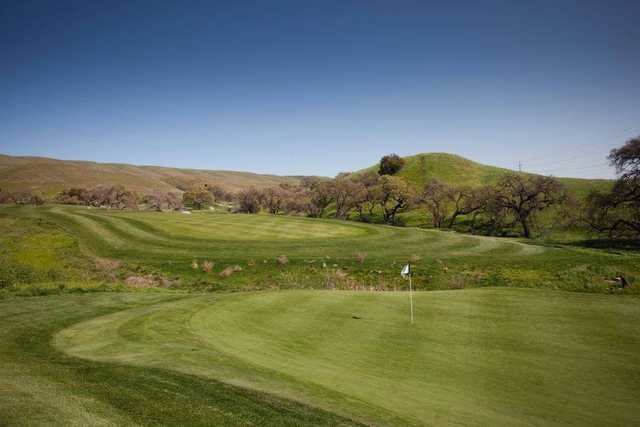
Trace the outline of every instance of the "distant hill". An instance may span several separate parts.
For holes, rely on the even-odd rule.
[[[140,166],[125,164],[103,163],[84,161],[70,161],[39,157],[19,157],[0,154],[0,188],[10,191],[28,191],[47,196],[51,196],[68,187],[93,187],[99,185],[122,185],[129,189],[143,193],[155,190],[168,191],[182,191],[205,184],[216,184],[229,191],[235,191],[253,186],[259,188],[274,186],[285,182],[296,183],[300,178],[258,174],[246,172],[187,169],[151,166]]]
[[[457,155],[445,153],[424,153],[411,156],[404,157],[405,165],[398,175],[403,177],[415,185],[423,187],[434,178],[438,179],[451,185],[462,185],[475,186],[493,184],[504,174],[515,171],[503,168],[480,164]],[[559,177],[558,179],[571,191],[578,196],[583,196],[593,189],[607,189],[611,186],[613,181],[604,179],[587,179]],[[377,164],[358,172],[370,170],[378,171]]]
[[[278,185],[285,182],[292,183],[300,182],[300,176],[280,176],[231,171],[185,169],[166,167],[59,160],[41,157],[21,157],[0,155],[0,188],[10,191],[29,191],[46,196],[51,196],[68,187],[93,187],[99,185],[122,185],[128,188],[142,193],[155,190],[168,191],[184,191],[193,187],[208,184],[216,184],[229,191],[237,191],[249,187],[264,188]],[[494,184],[501,175],[513,171],[502,168],[480,164],[456,155],[444,153],[426,153],[405,157],[405,166],[398,174],[421,188],[435,177],[449,184],[475,186],[487,184]],[[579,196],[584,196],[593,188],[607,189],[612,185],[612,180],[569,178],[559,178],[569,189]],[[374,165],[364,170],[377,170],[378,165]]]

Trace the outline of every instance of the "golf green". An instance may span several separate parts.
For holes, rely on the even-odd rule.
[[[459,291],[423,292],[415,294],[416,322],[410,325],[408,294],[387,292],[291,291],[200,296],[123,311],[79,323],[56,334],[54,345],[71,355],[87,359],[148,367],[158,367],[218,380],[289,398],[371,424],[402,425],[462,424],[469,425],[629,425],[640,419],[640,407],[636,399],[640,390],[640,366],[636,363],[640,348],[640,306],[638,298],[534,290],[488,289]]]

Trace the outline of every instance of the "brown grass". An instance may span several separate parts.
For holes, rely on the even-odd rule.
[[[106,164],[83,161],[70,161],[39,157],[19,157],[0,155],[0,181],[3,189],[11,191],[32,191],[36,193],[52,196],[66,188],[73,187],[91,188],[100,185],[123,185],[128,189],[142,193],[149,193],[156,190],[166,192],[181,192],[189,188],[199,187],[207,183],[214,182],[225,190],[234,192],[251,187],[264,188],[276,186],[282,183],[298,183],[298,178],[258,174],[246,172],[182,169],[166,167],[128,165],[129,164]]]

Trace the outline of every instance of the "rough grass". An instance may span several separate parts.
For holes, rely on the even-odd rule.
[[[637,297],[604,296],[548,291],[490,289],[479,291],[450,291],[415,294],[416,324],[409,325],[407,293],[359,293],[320,291],[298,291],[245,294],[195,298],[124,311],[78,324],[59,332],[54,344],[69,354],[94,361],[131,364],[141,367],[170,366],[172,370],[237,384],[305,402],[368,423],[394,425],[631,425],[640,417],[640,405],[636,398],[640,390],[640,369],[634,359],[640,352],[640,305]]]

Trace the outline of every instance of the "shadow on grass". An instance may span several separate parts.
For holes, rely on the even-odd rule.
[[[640,251],[640,239],[627,239],[623,240],[613,239],[589,239],[577,241],[567,243],[568,245],[586,248],[615,250],[619,250]]]

